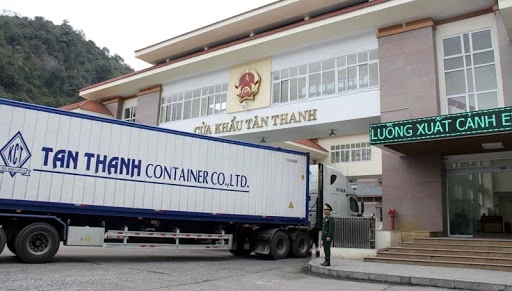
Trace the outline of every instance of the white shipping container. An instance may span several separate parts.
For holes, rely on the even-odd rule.
[[[220,139],[74,113],[0,99],[0,204],[23,205],[64,209],[79,205],[90,210],[90,206],[100,206],[93,209],[100,212],[121,211],[134,215],[149,211],[160,211],[172,218],[178,216],[186,219],[198,215],[205,219],[221,216],[235,218],[267,217],[274,220],[307,219],[308,156],[302,153],[234,141]]]

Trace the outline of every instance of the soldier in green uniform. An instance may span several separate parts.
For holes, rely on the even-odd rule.
[[[322,240],[324,249],[325,257],[325,261],[320,265],[325,266],[330,266],[330,257],[331,253],[330,251],[333,238],[334,234],[334,220],[330,214],[332,210],[332,207],[326,203],[323,208],[324,214],[324,218],[322,228]]]

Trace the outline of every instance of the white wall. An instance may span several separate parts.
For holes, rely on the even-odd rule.
[[[328,157],[318,162],[328,165],[337,169],[345,176],[354,176],[377,175],[382,175],[382,150],[373,146],[371,148],[371,161],[363,161],[339,163],[332,164],[331,161],[330,152]],[[332,145],[339,145],[364,142],[369,142],[369,136],[365,133],[360,135],[338,136],[332,138],[320,139],[318,140],[318,144],[327,150],[330,151]]]
[[[263,132],[273,129],[286,129],[303,127],[363,118],[380,116],[380,91],[376,89],[366,91],[360,91],[356,93],[342,96],[334,96],[313,98],[298,102],[285,103],[281,105],[229,114],[219,114],[210,116],[179,121],[168,122],[160,124],[161,127],[174,129],[187,132],[193,132],[196,127],[201,126],[203,122],[211,126],[213,132],[215,131],[215,124],[230,123],[235,116],[237,121],[257,118],[269,117],[269,127],[247,129],[245,126],[240,131],[232,132],[226,132],[217,134],[213,133],[213,136],[226,137],[231,135],[248,133]],[[284,124],[280,125],[276,128],[272,126],[273,122],[271,118],[272,116],[286,113],[291,114],[305,111],[306,110],[316,110],[316,120],[305,122]]]
[[[284,54],[278,55],[272,57],[272,71],[278,70],[300,65],[304,65],[312,62],[319,61],[350,54],[374,49],[378,48],[378,42],[375,33],[369,33],[353,37],[335,40],[329,42],[317,44],[300,49],[296,51],[288,52]]]
[[[227,83],[229,79],[229,70],[220,70],[222,71],[217,71],[194,76],[190,76],[184,79],[172,81],[163,85],[162,96],[167,96],[171,94],[181,93],[188,91],[222,83]]]

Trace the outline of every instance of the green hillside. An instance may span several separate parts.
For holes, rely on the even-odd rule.
[[[82,100],[77,93],[81,88],[132,72],[134,71],[118,54],[111,55],[107,48],[100,48],[91,40],[87,41],[83,31],[75,30],[66,20],[60,25],[56,25],[42,17],[28,18],[9,13],[0,15],[0,97],[48,106],[57,107]]]

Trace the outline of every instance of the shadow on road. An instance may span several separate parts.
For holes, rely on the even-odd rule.
[[[205,263],[243,261],[273,262],[274,260],[264,256],[253,255],[246,257],[235,256],[228,253],[224,254],[189,254],[185,255],[177,254],[152,254],[149,252],[142,254],[117,254],[113,253],[105,254],[93,254],[89,255],[85,254],[58,254],[49,262],[46,264],[54,264],[79,263],[79,262],[96,264],[109,263],[156,263],[160,262],[171,263]],[[0,256],[0,264],[8,263],[23,264],[15,255],[5,255]],[[281,261],[291,260],[295,261],[301,259],[292,258],[288,258]]]

